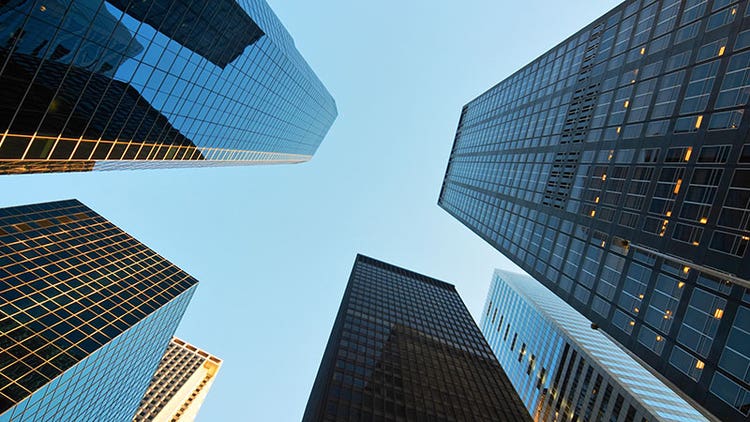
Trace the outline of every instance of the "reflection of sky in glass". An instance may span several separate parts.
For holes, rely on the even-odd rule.
[[[7,95],[0,99],[0,120],[8,134],[0,138],[0,160],[7,160],[0,172],[56,171],[50,160],[89,163],[72,169],[109,168],[164,167],[261,162],[301,162],[311,158],[337,115],[335,102],[296,49],[292,39],[264,1],[215,0],[209,3],[197,0],[155,0],[148,2],[129,0],[15,0],[0,7],[0,53],[10,55],[0,73]]]
[[[115,73],[115,79],[129,83],[157,109],[161,111],[178,130],[200,147],[264,151],[277,151],[308,155],[314,153],[336,114],[335,104],[308,66],[300,66],[296,56],[290,59],[284,56],[284,48],[280,48],[272,40],[280,35],[264,36],[254,44],[246,48],[242,55],[223,69],[151,27],[122,12],[106,2],[106,12],[111,14],[135,35],[132,42],[143,46],[143,50],[131,58],[125,58]],[[292,41],[282,38],[282,42]]]

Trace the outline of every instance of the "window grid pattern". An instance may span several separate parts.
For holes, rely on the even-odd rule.
[[[480,326],[497,357],[534,420],[543,421],[566,420],[617,420],[629,405],[636,420],[654,420],[669,419],[691,421],[706,421],[703,416],[602,334],[589,328],[590,322],[532,278],[518,274],[496,270],[488,294]],[[489,315],[496,312],[518,337],[518,341],[526,346],[519,361],[517,352],[511,350],[511,341],[502,337]],[[623,404],[619,412],[605,397],[605,391],[623,397]]]
[[[661,258],[636,259],[643,254],[628,245],[642,246],[750,280],[750,254],[746,253],[750,237],[750,148],[746,142],[749,125],[745,89],[750,57],[748,1],[710,1],[628,0],[463,107],[438,204],[580,311],[677,385],[701,384],[685,391],[709,391],[713,375],[720,372],[746,390],[750,388],[741,374],[731,374],[718,364],[726,337],[716,337],[705,357],[677,339],[694,288],[703,275],[693,267],[666,276],[676,264]],[[700,380],[670,364],[667,359],[678,344],[704,366]],[[719,299],[726,300],[725,316],[736,314],[744,290],[716,279]],[[738,418],[737,407],[696,393],[694,397],[722,419]],[[649,271],[637,286],[628,276],[631,263],[637,262]],[[732,322],[719,318],[720,332]],[[675,278],[667,287],[665,277]],[[723,21],[716,16],[735,17]]]
[[[190,415],[195,416],[222,363],[220,359],[177,338],[172,338],[147,389],[133,418],[133,422],[139,422],[169,420],[175,421],[186,420],[190,418],[181,419],[181,415],[185,413],[190,407]]]
[[[201,166],[296,162],[309,161],[337,115],[335,102],[295,48],[293,40],[263,0],[221,0],[211,3],[193,0],[160,0],[146,4],[136,0],[84,0],[64,1],[23,0],[0,9],[0,27],[4,28],[0,43],[0,85],[5,93],[0,104],[0,173],[17,173],[106,169]]]
[[[176,325],[198,281],[77,201],[73,200],[0,209],[0,327],[0,413],[5,413],[41,388],[46,386],[103,347],[120,338],[137,324],[164,307],[170,308],[171,324],[159,326],[167,330],[165,340],[158,345],[161,354]],[[144,368],[152,363],[145,361]]]
[[[304,416],[303,421],[410,420],[433,420],[438,421],[461,420],[493,421],[500,420],[531,420],[477,326],[452,285],[359,255],[356,262]]]

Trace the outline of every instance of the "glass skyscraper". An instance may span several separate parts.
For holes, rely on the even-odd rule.
[[[439,201],[441,206],[700,403],[724,420],[750,420],[750,273],[750,145],[748,138],[750,83],[750,7],[747,1],[713,0],[634,0],[626,1],[466,105],[462,111]]]
[[[543,286],[528,276],[496,270],[493,278],[480,325],[485,336],[518,393],[535,421],[615,421],[622,417],[624,421],[709,421],[681,397],[642,366],[600,331],[591,329],[591,322]]]
[[[305,162],[312,157],[337,115],[335,102],[294,46],[294,42],[264,0],[151,0],[11,0],[0,3],[0,141],[0,174],[166,167],[181,167]]]
[[[531,419],[487,343],[456,291],[455,286],[358,254],[303,417],[304,422],[321,421],[522,421]]]
[[[198,281],[79,202],[64,201],[0,209],[0,421],[33,421],[131,420],[196,287]]]

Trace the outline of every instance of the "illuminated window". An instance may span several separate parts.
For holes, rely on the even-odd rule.
[[[698,369],[703,369],[705,367],[705,363],[703,361],[699,360],[697,360],[695,367]]]
[[[723,315],[724,311],[723,309],[717,308],[714,313],[714,318],[719,319],[721,319]]]

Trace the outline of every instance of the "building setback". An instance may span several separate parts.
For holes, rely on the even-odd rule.
[[[78,201],[70,200],[0,209],[0,421],[60,420],[128,420],[132,418],[170,339],[176,328],[197,285],[195,279]]]
[[[395,420],[424,421],[517,421],[530,420],[529,416],[481,333],[456,291],[455,286],[358,254],[304,414],[303,421]]]
[[[600,331],[592,330],[591,322],[543,286],[528,276],[496,270],[493,278],[480,325],[485,336],[534,420],[538,421],[571,420],[575,421],[616,420],[621,416],[626,421],[708,421],[700,413],[631,357]]]
[[[0,174],[173,167],[183,167],[305,162],[312,157],[337,115],[335,102],[294,46],[294,42],[264,0],[215,0],[210,2],[191,0],[50,0],[43,4],[30,0],[13,0],[0,6],[0,129]]]
[[[161,422],[188,422],[194,420],[220,368],[222,361],[218,358],[178,338],[173,338],[170,342],[133,419],[133,422],[144,422],[148,421]]]
[[[750,144],[748,140],[750,76],[750,9],[747,1],[713,0],[630,0],[618,6],[463,107],[438,204],[721,419],[747,421],[750,410],[750,262],[746,248],[750,239]]]

